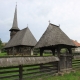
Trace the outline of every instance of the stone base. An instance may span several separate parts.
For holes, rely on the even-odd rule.
[[[73,68],[69,68],[65,69],[61,69],[60,73],[59,71],[58,74],[58,75],[63,76],[66,72],[68,74],[72,72],[74,72],[76,71],[71,69]]]
[[[72,70],[72,68],[68,68],[66,69],[62,69],[59,71],[66,73],[70,73]]]
[[[58,72],[59,77],[60,76],[63,76],[65,74],[62,72]]]

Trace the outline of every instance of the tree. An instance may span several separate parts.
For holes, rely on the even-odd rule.
[[[0,38],[0,54],[1,52],[2,46],[2,42]]]

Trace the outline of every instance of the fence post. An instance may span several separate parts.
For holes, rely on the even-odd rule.
[[[22,80],[23,78],[23,73],[22,75],[23,71],[23,66],[21,65],[19,65],[19,80]]]

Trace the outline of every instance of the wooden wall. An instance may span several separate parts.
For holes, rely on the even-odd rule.
[[[31,55],[32,49],[32,47],[24,46],[16,46],[16,47],[5,49],[7,50],[7,54],[10,55]]]

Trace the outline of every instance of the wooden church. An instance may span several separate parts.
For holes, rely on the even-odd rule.
[[[7,44],[6,43],[5,49],[7,52],[7,54],[14,55],[18,54],[22,55],[26,54],[24,55],[32,55],[33,53],[33,48],[36,44],[37,42],[35,38],[31,32],[28,27],[21,30],[18,28],[17,17],[17,6],[16,4],[15,10],[13,22],[12,28],[8,31],[10,31],[10,39]]]

